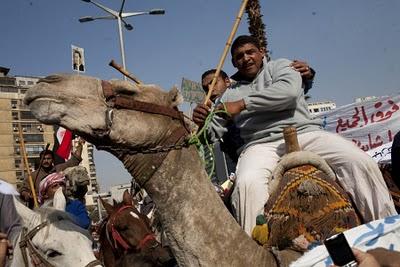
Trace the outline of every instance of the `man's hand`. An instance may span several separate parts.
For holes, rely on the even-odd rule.
[[[21,192],[21,197],[24,201],[28,201],[33,198],[31,192],[26,191],[22,191],[24,192]]]
[[[224,102],[223,104],[219,104],[217,107],[217,110],[222,110],[226,109],[226,111],[231,115],[229,116],[234,117],[237,115],[242,111],[246,109],[244,100],[242,98],[241,100],[232,102]]]
[[[381,248],[377,248],[370,250],[368,250],[367,253],[373,256],[381,266],[386,266],[391,267],[391,266],[395,267],[395,266],[399,267],[400,265],[400,252],[398,251],[391,251],[387,249],[383,248],[379,247]]]
[[[300,61],[296,60],[294,60],[291,64],[290,66],[295,70],[299,72],[301,76],[308,80],[310,80],[314,78],[314,74],[311,70],[307,62]]]
[[[381,266],[377,261],[374,256],[370,254],[354,248],[352,248],[353,253],[355,257],[359,267],[377,267]]]
[[[192,119],[199,127],[200,129],[204,124],[205,120],[210,112],[211,102],[212,101],[208,101],[207,105],[202,104],[198,104],[194,110],[193,111]]]

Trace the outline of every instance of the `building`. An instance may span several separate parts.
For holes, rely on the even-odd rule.
[[[324,101],[322,102],[314,102],[308,103],[308,108],[311,114],[315,115],[319,115],[320,114],[331,110],[336,109],[336,105],[334,102],[330,101]]]
[[[10,69],[0,67],[0,165],[0,178],[16,186],[17,186],[23,181],[26,170],[22,153],[21,152],[21,133],[24,140],[25,148],[30,171],[34,170],[39,161],[39,153],[45,148],[47,143],[54,145],[54,129],[52,125],[46,125],[37,121],[27,106],[23,104],[23,99],[26,92],[30,87],[36,84],[40,77],[20,76],[11,77],[7,75]],[[82,161],[81,165],[87,169],[90,179],[88,192],[98,192],[99,187],[97,182],[96,171],[93,156],[93,144],[85,143],[82,153]]]

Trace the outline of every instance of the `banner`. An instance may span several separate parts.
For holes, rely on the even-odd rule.
[[[387,160],[388,146],[393,140],[394,135],[400,130],[400,95],[395,96],[389,96],[381,97],[361,103],[355,103],[338,108],[327,113],[324,113],[318,116],[323,120],[323,127],[328,131],[337,133],[354,142],[359,148],[373,156],[376,161],[381,160],[384,156]]]
[[[181,88],[181,92],[185,101],[191,103],[197,103],[195,104],[201,103],[205,97],[205,92],[204,92],[200,83],[196,82],[183,78],[182,81]]]
[[[72,68],[74,71],[81,72],[85,73],[85,66],[84,49],[73,45],[71,45],[72,64]]]

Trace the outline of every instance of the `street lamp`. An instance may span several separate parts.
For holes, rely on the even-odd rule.
[[[118,23],[119,34],[120,44],[120,49],[122,61],[122,67],[126,70],[124,45],[122,30],[122,22],[125,28],[129,31],[133,29],[132,25],[127,23],[124,19],[129,17],[143,15],[161,15],[165,14],[165,10],[161,9],[153,9],[149,11],[137,12],[130,12],[124,13],[123,11],[125,0],[122,0],[122,4],[119,12],[115,11],[96,2],[92,0],[81,0],[84,2],[91,3],[110,14],[111,15],[96,17],[86,16],[79,19],[78,21],[82,23],[102,19],[108,19],[112,20],[116,19]],[[125,76],[122,77],[126,80]]]

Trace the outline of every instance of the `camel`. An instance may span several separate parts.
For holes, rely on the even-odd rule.
[[[68,214],[64,212],[66,203],[65,198],[60,188],[56,193],[53,201],[54,209],[46,208],[42,208],[32,211],[21,203],[14,197],[14,201],[15,207],[22,220],[22,227],[27,230],[22,230],[14,246],[14,256],[10,266],[33,266],[32,261],[37,264],[42,263],[48,266],[101,266],[101,264],[95,257],[92,250],[92,244],[89,233],[75,224],[73,220]],[[27,261],[24,260],[24,251],[27,256]],[[72,246],[65,244],[75,244]]]
[[[165,231],[178,264],[184,266],[286,266],[300,254],[292,251],[271,252],[257,245],[239,226],[227,210],[208,179],[195,147],[182,145],[185,137],[179,133],[184,126],[176,113],[177,106],[183,101],[177,89],[166,92],[154,85],[136,85],[123,81],[102,81],[94,77],[60,74],[49,76],[40,80],[36,86],[28,90],[24,100],[38,120],[46,124],[57,124],[73,131],[98,148],[108,151],[120,159],[132,176],[148,193],[155,202],[160,214],[160,219]],[[138,110],[115,108],[126,102],[127,95],[134,99]],[[149,110],[142,106],[143,102],[151,103],[156,106]],[[123,96],[117,102],[114,93]],[[158,153],[151,153],[155,151],[165,151]],[[173,144],[179,144],[175,148]]]

